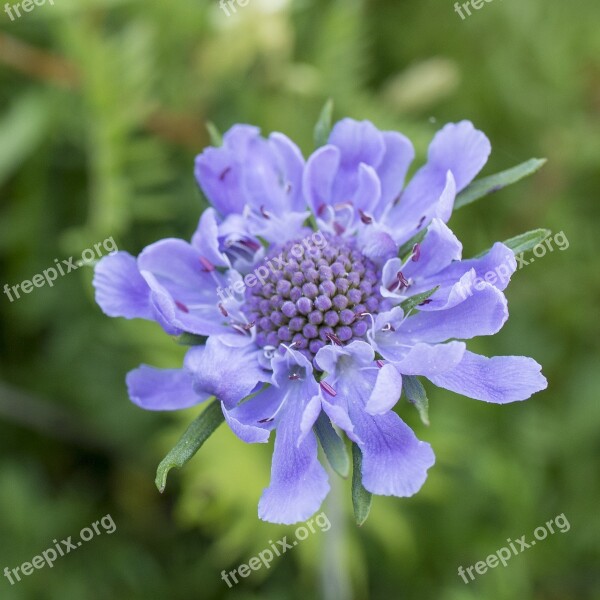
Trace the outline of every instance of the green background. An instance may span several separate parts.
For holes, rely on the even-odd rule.
[[[449,0],[296,1],[254,0],[228,18],[213,0],[54,0],[12,21],[2,12],[0,24],[0,283],[13,285],[109,237],[133,255],[159,237],[190,237],[204,204],[193,177],[193,157],[209,143],[204,123],[211,119],[222,131],[239,121],[286,133],[308,154],[313,150],[312,129],[326,97],[335,99],[335,116],[372,120],[379,128],[401,130],[413,139],[421,162],[433,133],[446,122],[470,119],[490,137],[494,151],[483,174],[495,173],[537,155],[549,163],[535,176],[457,212],[450,222],[470,257],[498,241],[541,226],[566,234],[570,248],[549,252],[516,274],[507,292],[511,318],[499,335],[475,341],[470,348],[481,353],[530,355],[543,365],[550,387],[527,402],[497,407],[429,387],[431,427],[426,428],[403,400],[397,409],[418,434],[433,445],[438,460],[420,494],[410,499],[375,498],[370,519],[360,530],[353,523],[348,481],[342,482],[322,508],[335,526],[309,538],[229,591],[219,576],[295,530],[258,521],[256,503],[268,481],[271,446],[246,446],[223,426],[184,470],[171,474],[165,495],[158,494],[153,482],[156,465],[199,409],[176,414],[147,414],[128,402],[124,382],[126,372],[141,363],[178,367],[184,352],[154,324],[106,318],[94,303],[90,268],[82,268],[13,302],[0,296],[0,569],[17,566],[109,513],[118,526],[13,587],[0,575],[0,599],[282,598],[489,600],[583,600],[600,598],[599,540],[600,372],[598,365],[600,278],[597,255],[600,176],[600,6],[597,1],[495,0],[462,21]],[[563,512],[571,525],[466,586],[456,571],[476,562]]]

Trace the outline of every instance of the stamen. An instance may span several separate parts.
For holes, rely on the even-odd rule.
[[[342,235],[346,230],[346,228],[336,221],[333,224],[334,229],[337,235]]]
[[[228,317],[230,315],[224,307],[222,303],[220,303],[219,302],[218,307],[221,313],[224,317]]]
[[[375,361],[377,365],[379,368],[383,368],[384,364],[383,361],[379,360],[377,360]]]
[[[179,309],[185,313],[189,313],[190,312],[187,306],[184,304],[176,300],[175,303],[175,304]]]
[[[220,181],[223,181],[229,172],[231,171],[231,167],[227,167],[220,175],[219,178]]]
[[[261,205],[260,210],[260,211],[262,215],[265,219],[270,220],[271,218],[270,214],[265,210],[264,205]]]
[[[325,335],[331,342],[339,346],[343,346],[343,344],[339,337],[332,333],[327,332]]]
[[[421,228],[423,224],[426,219],[426,215],[422,216],[417,227],[417,229],[419,229]]]
[[[253,241],[255,240],[248,239],[244,239],[239,241],[240,244],[245,247],[255,252],[259,250],[261,246],[260,243]]]
[[[243,329],[246,331],[248,331],[252,329],[255,325],[255,321],[253,321],[243,325]]]
[[[412,260],[413,262],[417,262],[419,260],[420,256],[420,245],[421,244],[417,243],[413,246],[412,253]]]
[[[381,331],[385,332],[389,332],[390,331],[394,332],[396,331],[394,327],[391,323],[387,323],[382,327]]]
[[[361,320],[365,318],[367,316],[371,316],[371,313],[367,312],[359,312],[361,313],[356,313],[355,312],[353,320],[348,324],[350,325],[357,321],[357,320]]]
[[[374,221],[372,217],[368,215],[360,209],[358,209],[359,214],[362,222],[365,224],[370,224]]]
[[[257,422],[262,424],[271,422],[275,419],[273,417],[269,417],[269,418],[262,419]]]
[[[248,331],[244,326],[237,324],[233,323],[235,324],[232,324],[232,328],[242,335],[246,335]]]
[[[418,305],[421,306],[426,305],[432,302],[432,300],[431,299],[427,299],[425,300]]]
[[[346,208],[350,207],[350,209],[353,205],[350,201],[347,201],[343,202],[335,203],[334,208],[336,211],[348,209]]]
[[[321,381],[320,384],[321,388],[328,394],[333,397],[334,397],[338,394],[337,393],[333,387],[325,381]]]
[[[300,374],[298,373],[291,373],[288,378],[290,380],[295,381],[300,379]]]
[[[401,271],[400,270],[397,274],[398,281],[399,281],[402,287],[409,287],[410,284],[408,280],[406,280],[406,279]]]
[[[391,284],[387,287],[388,291],[392,292],[396,291],[399,287],[402,288],[409,288],[410,283],[403,275],[402,271],[398,271],[396,278]]]
[[[203,256],[199,256],[199,260],[202,265],[205,272],[211,272],[215,270],[215,266]]]

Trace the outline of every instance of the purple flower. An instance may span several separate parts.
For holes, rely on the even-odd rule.
[[[344,119],[333,128],[328,142],[305,162],[296,146],[280,133],[264,139],[255,127],[236,125],[225,135],[223,147],[206,149],[196,160],[196,178],[213,207],[204,211],[191,242],[166,239],[145,248],[137,259],[124,252],[103,258],[97,266],[94,281],[97,302],[107,315],[154,320],[169,334],[189,333],[207,337],[206,343],[189,349],[182,370],[162,370],[143,365],[126,377],[130,398],[148,410],[170,410],[190,407],[214,396],[220,401],[226,422],[239,438],[249,443],[265,443],[275,431],[271,481],[259,502],[259,518],[278,523],[295,523],[315,513],[329,490],[326,471],[318,461],[314,424],[323,414],[361,449],[363,485],[371,494],[410,496],[420,489],[435,458],[430,445],[421,441],[393,410],[401,396],[404,377],[422,376],[436,385],[479,400],[501,404],[525,399],[548,385],[534,359],[515,356],[487,358],[467,351],[464,340],[497,333],[509,317],[503,292],[515,268],[514,254],[500,242],[481,258],[462,260],[462,245],[447,226],[457,192],[465,188],[485,164],[491,148],[486,137],[468,122],[446,125],[433,139],[426,163],[404,187],[405,176],[415,153],[409,140],[396,132],[380,132],[370,123]],[[399,248],[421,230],[426,234],[407,256],[398,256]],[[305,227],[312,212],[319,231]]]

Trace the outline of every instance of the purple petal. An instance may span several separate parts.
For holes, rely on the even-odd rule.
[[[444,284],[450,283],[454,284],[466,273],[472,269],[474,269],[476,277],[483,279],[503,291],[507,286],[513,273],[516,271],[517,264],[513,251],[503,244],[498,242],[494,244],[490,251],[480,258],[469,259],[456,262],[453,263],[438,273],[436,279]]]
[[[409,260],[403,270],[406,278],[422,279],[435,275],[436,284],[439,280],[438,273],[449,266],[455,261],[460,260],[462,252],[462,244],[450,229],[440,219],[434,218],[430,224],[427,232],[419,247],[419,257],[417,261]]]
[[[391,410],[383,414],[371,415],[365,410],[369,403],[383,408],[383,397],[379,394],[377,382],[386,366],[380,370],[373,363],[374,351],[367,343],[356,341],[345,347],[326,347],[321,349],[315,358],[318,365],[328,373],[327,380],[336,390],[338,394],[323,405],[333,422],[344,429],[350,439],[357,443],[363,455],[363,486],[374,494],[405,496],[413,495],[423,484],[427,475],[427,469],[434,464],[434,456],[429,444],[419,441],[409,427]],[[399,391],[397,386],[381,385],[394,396]],[[336,406],[333,412],[327,404]]]
[[[482,335],[491,335],[498,332],[506,321],[508,317],[507,301],[502,292],[488,284],[484,284],[480,291],[452,308],[443,311],[421,312],[404,320],[397,330],[405,339],[405,344],[411,341],[435,343],[442,342],[453,338],[460,339],[468,339]]]
[[[357,182],[354,189],[354,193],[352,203],[355,208],[362,210],[366,213],[371,213],[378,204],[381,197],[381,184],[375,170],[371,167],[365,164],[360,164],[358,168],[358,175]]]
[[[381,181],[382,189],[382,198],[381,205],[384,207],[396,199],[404,186],[404,182],[408,169],[414,158],[415,154],[413,146],[409,139],[399,133],[393,132],[383,132],[383,136],[386,148],[385,154],[381,163],[376,170]]]
[[[295,442],[296,434],[295,428],[282,423],[277,429],[272,462],[270,485],[265,489],[259,502],[258,512],[260,519],[274,523],[291,524],[308,519],[318,510],[329,490],[327,474],[317,459],[317,443],[314,433],[310,432],[298,447]]]
[[[303,180],[303,189],[309,205],[317,216],[321,216],[323,208],[331,204],[331,199],[334,180],[339,168],[341,158],[339,149],[334,146],[327,145],[314,152],[308,159],[304,173]]]
[[[389,232],[377,224],[374,223],[359,230],[358,239],[359,246],[362,254],[378,264],[381,264],[397,254],[398,247]]]
[[[362,454],[362,481],[365,488],[372,493],[379,495],[392,495],[402,497],[410,496],[419,491],[427,477],[427,471],[436,461],[430,444],[418,440],[413,431],[393,411],[377,416],[370,416],[360,410],[351,410],[350,415],[356,431],[361,440],[359,444]]]
[[[264,491],[259,504],[259,517],[270,522],[290,524],[307,519],[317,510],[329,490],[326,472],[318,461],[316,439],[312,431],[312,427],[320,411],[319,388],[313,376],[311,365],[303,355],[293,350],[287,350],[284,356],[279,355],[273,358],[273,380],[277,388],[272,388],[275,395],[275,389],[282,402],[275,416],[276,430],[276,438],[272,464],[270,485]]]
[[[457,191],[464,189],[475,177],[487,162],[491,149],[490,140],[480,131],[476,130],[471,122],[463,121],[456,124],[449,123],[436,134],[429,148],[428,157],[428,162],[425,168],[438,173],[445,173],[449,170],[452,172],[457,185]]]
[[[147,410],[161,411],[185,409],[200,403],[211,396],[207,393],[197,393],[193,388],[192,375],[186,369],[156,369],[146,365],[141,365],[140,367],[128,373],[126,380],[130,398],[133,403]]]
[[[242,170],[236,159],[234,152],[225,147],[218,148],[208,147],[195,160],[195,176],[202,190],[213,206],[223,215],[234,213],[241,213],[244,205],[244,199],[240,192],[242,177]]]
[[[219,285],[225,287],[224,278],[215,271],[208,272],[197,250],[189,244],[181,240],[173,239],[165,239],[149,246],[138,256],[138,268],[152,291],[152,301],[168,323],[184,331],[200,335],[222,334],[228,330],[223,323],[223,317],[219,311],[217,289]]]
[[[382,135],[372,123],[368,121],[360,122],[347,118],[336,123],[331,132],[328,143],[341,149],[341,162],[342,168],[357,168],[360,163],[364,163],[376,167],[381,163],[386,150],[385,143]]]
[[[135,258],[126,252],[121,252],[103,257],[95,267],[93,282],[96,291],[95,296],[96,301],[106,315],[111,317],[140,318],[152,320],[154,316],[150,301],[150,288],[139,272]]]
[[[279,155],[282,167],[282,171],[286,176],[285,195],[281,209],[281,214],[285,214],[285,212],[290,210],[300,212],[306,208],[302,193],[302,180],[305,162],[302,154],[299,149],[289,138],[282,134],[276,132],[269,135],[269,141]]]
[[[215,208],[208,207],[201,215],[197,229],[192,238],[192,246],[197,249],[200,255],[216,266],[230,268],[231,264],[227,256],[219,250],[219,234]]]
[[[393,231],[395,241],[400,245],[415,235],[425,227],[436,217],[445,222],[450,218],[456,195],[456,186],[452,172],[447,170],[437,181],[432,181],[429,174],[420,170],[411,181],[404,191],[398,204],[392,208],[383,218],[383,223]]]
[[[380,415],[389,411],[397,402],[400,398],[402,387],[402,377],[396,368],[390,364],[385,364],[380,370],[376,380],[375,386],[366,404],[365,408],[366,412],[372,415]]]
[[[460,363],[466,348],[463,342],[453,342],[432,345],[421,343],[417,343],[407,351],[402,346],[402,335],[396,332],[388,332],[377,336],[378,349],[384,358],[391,361],[399,372],[405,375],[420,375],[428,377],[448,371]],[[397,346],[392,343],[395,338]]]
[[[203,393],[209,393],[224,403],[226,408],[232,408],[241,400],[253,392],[257,385],[270,380],[269,374],[260,368],[258,361],[258,352],[253,346],[237,347],[228,346],[216,337],[210,337],[205,345],[192,348],[186,357],[186,367],[193,373],[195,389]]]
[[[541,373],[541,366],[532,358],[517,356],[500,356],[489,358],[466,351],[462,360],[454,369],[441,375],[429,377],[435,385],[475,399],[502,404],[515,401],[525,400],[535,393],[547,388],[547,380]]]

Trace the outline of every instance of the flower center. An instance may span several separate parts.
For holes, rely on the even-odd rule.
[[[376,314],[382,299],[378,291],[379,272],[377,267],[357,249],[353,241],[328,234],[320,234],[318,246],[310,237],[289,242],[270,253],[265,260],[263,271],[268,271],[268,275],[261,277],[257,285],[246,289],[246,300],[243,310],[249,319],[256,327],[258,346],[276,349],[281,343],[292,345],[311,361],[319,349],[328,343],[344,344],[354,339],[364,338],[370,323],[367,313]]]

